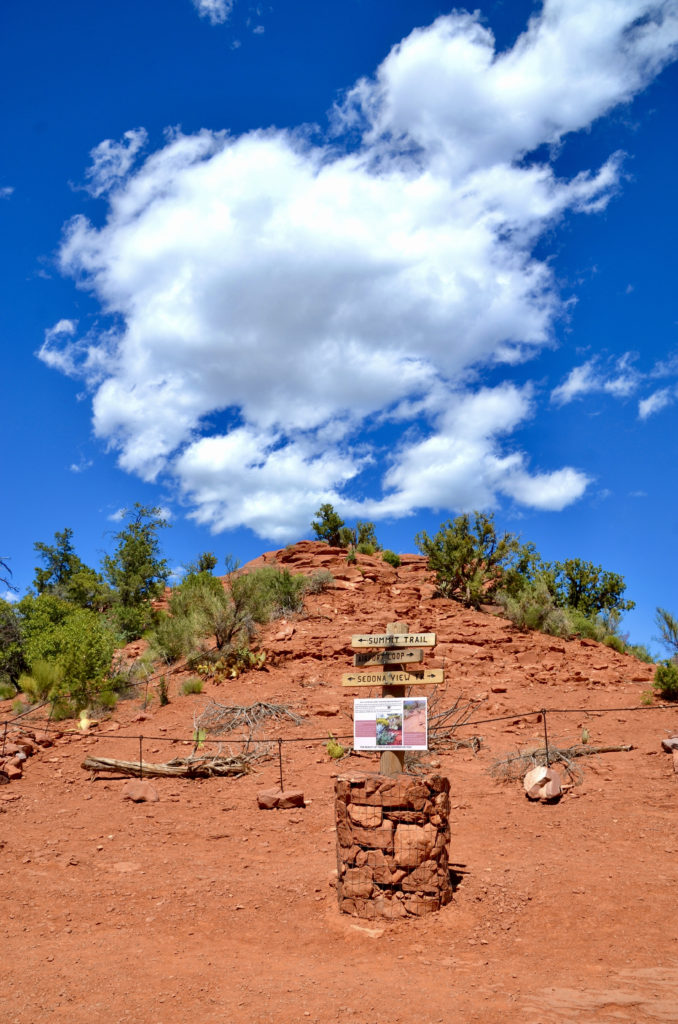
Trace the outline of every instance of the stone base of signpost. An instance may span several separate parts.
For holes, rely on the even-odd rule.
[[[449,780],[437,775],[427,777],[370,775],[357,775],[340,776],[336,782],[337,859],[338,863],[337,893],[340,911],[362,918],[397,918],[418,917],[438,910],[451,900],[453,892],[449,877],[447,844],[450,838],[449,822]]]

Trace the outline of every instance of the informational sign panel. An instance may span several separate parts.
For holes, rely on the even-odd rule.
[[[427,737],[427,698],[423,697],[389,698],[378,699],[354,699],[354,750],[391,750],[428,750]]]

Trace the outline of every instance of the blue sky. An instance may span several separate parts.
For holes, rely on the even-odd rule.
[[[331,501],[347,520],[371,518],[385,547],[411,552],[417,532],[473,507],[494,511],[499,525],[532,540],[547,559],[581,556],[622,574],[637,606],[624,620],[634,642],[652,643],[655,606],[678,609],[673,583],[678,527],[673,459],[678,389],[674,239],[678,232],[675,197],[678,6],[675,0],[557,0],[545,4],[486,2],[473,14],[425,0],[346,0],[321,4],[208,0],[24,3],[6,0],[0,13],[0,74],[4,99],[0,191],[5,488],[0,543],[21,592],[31,584],[35,543],[71,526],[79,556],[94,566],[112,545],[120,510],[138,501],[167,508],[173,527],[163,535],[164,552],[177,569],[205,549],[245,559],[310,534],[309,522],[321,501]]]

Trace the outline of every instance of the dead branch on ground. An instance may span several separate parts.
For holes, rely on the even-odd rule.
[[[142,778],[158,777],[208,778],[216,776],[237,778],[253,772],[253,762],[265,756],[263,751],[248,751],[240,754],[227,756],[217,755],[191,756],[187,758],[177,758],[165,763],[156,764],[136,761],[126,761],[110,758],[87,756],[80,767],[93,773],[107,772]]]
[[[441,708],[442,698],[440,692],[435,688],[428,702],[428,736],[429,750],[433,751],[448,748],[457,749],[461,747],[471,748],[475,754],[480,748],[483,738],[475,735],[467,738],[462,738],[455,735],[457,731],[469,721],[485,700],[467,698],[461,693],[450,708]]]
[[[612,745],[590,746],[582,744],[576,744],[568,748],[560,748],[549,745],[548,750],[544,747],[515,752],[495,761],[489,770],[492,777],[508,782],[521,780],[529,769],[560,763],[565,767],[568,777],[573,784],[578,785],[583,781],[583,774],[580,768],[574,764],[574,759],[611,752],[627,752],[633,749],[632,745]]]
[[[212,700],[194,721],[196,736],[201,730],[207,734],[221,734],[242,728],[251,736],[262,722],[269,720],[276,721],[288,720],[297,726],[304,720],[286,705],[258,701],[250,705],[224,705]]]

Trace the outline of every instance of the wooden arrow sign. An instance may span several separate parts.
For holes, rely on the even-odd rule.
[[[442,669],[434,669],[415,674],[411,672],[388,672],[346,673],[342,675],[342,686],[347,687],[388,686],[393,685],[436,685],[444,682],[444,673]]]
[[[397,648],[414,646],[419,647],[433,647],[436,643],[436,633],[422,633],[420,634],[399,634],[353,635],[351,639],[351,647],[358,648],[391,647]]]
[[[406,649],[402,650],[395,649],[388,651],[358,653],[354,655],[354,665],[357,666],[410,662],[419,662],[423,661],[423,651]]]

